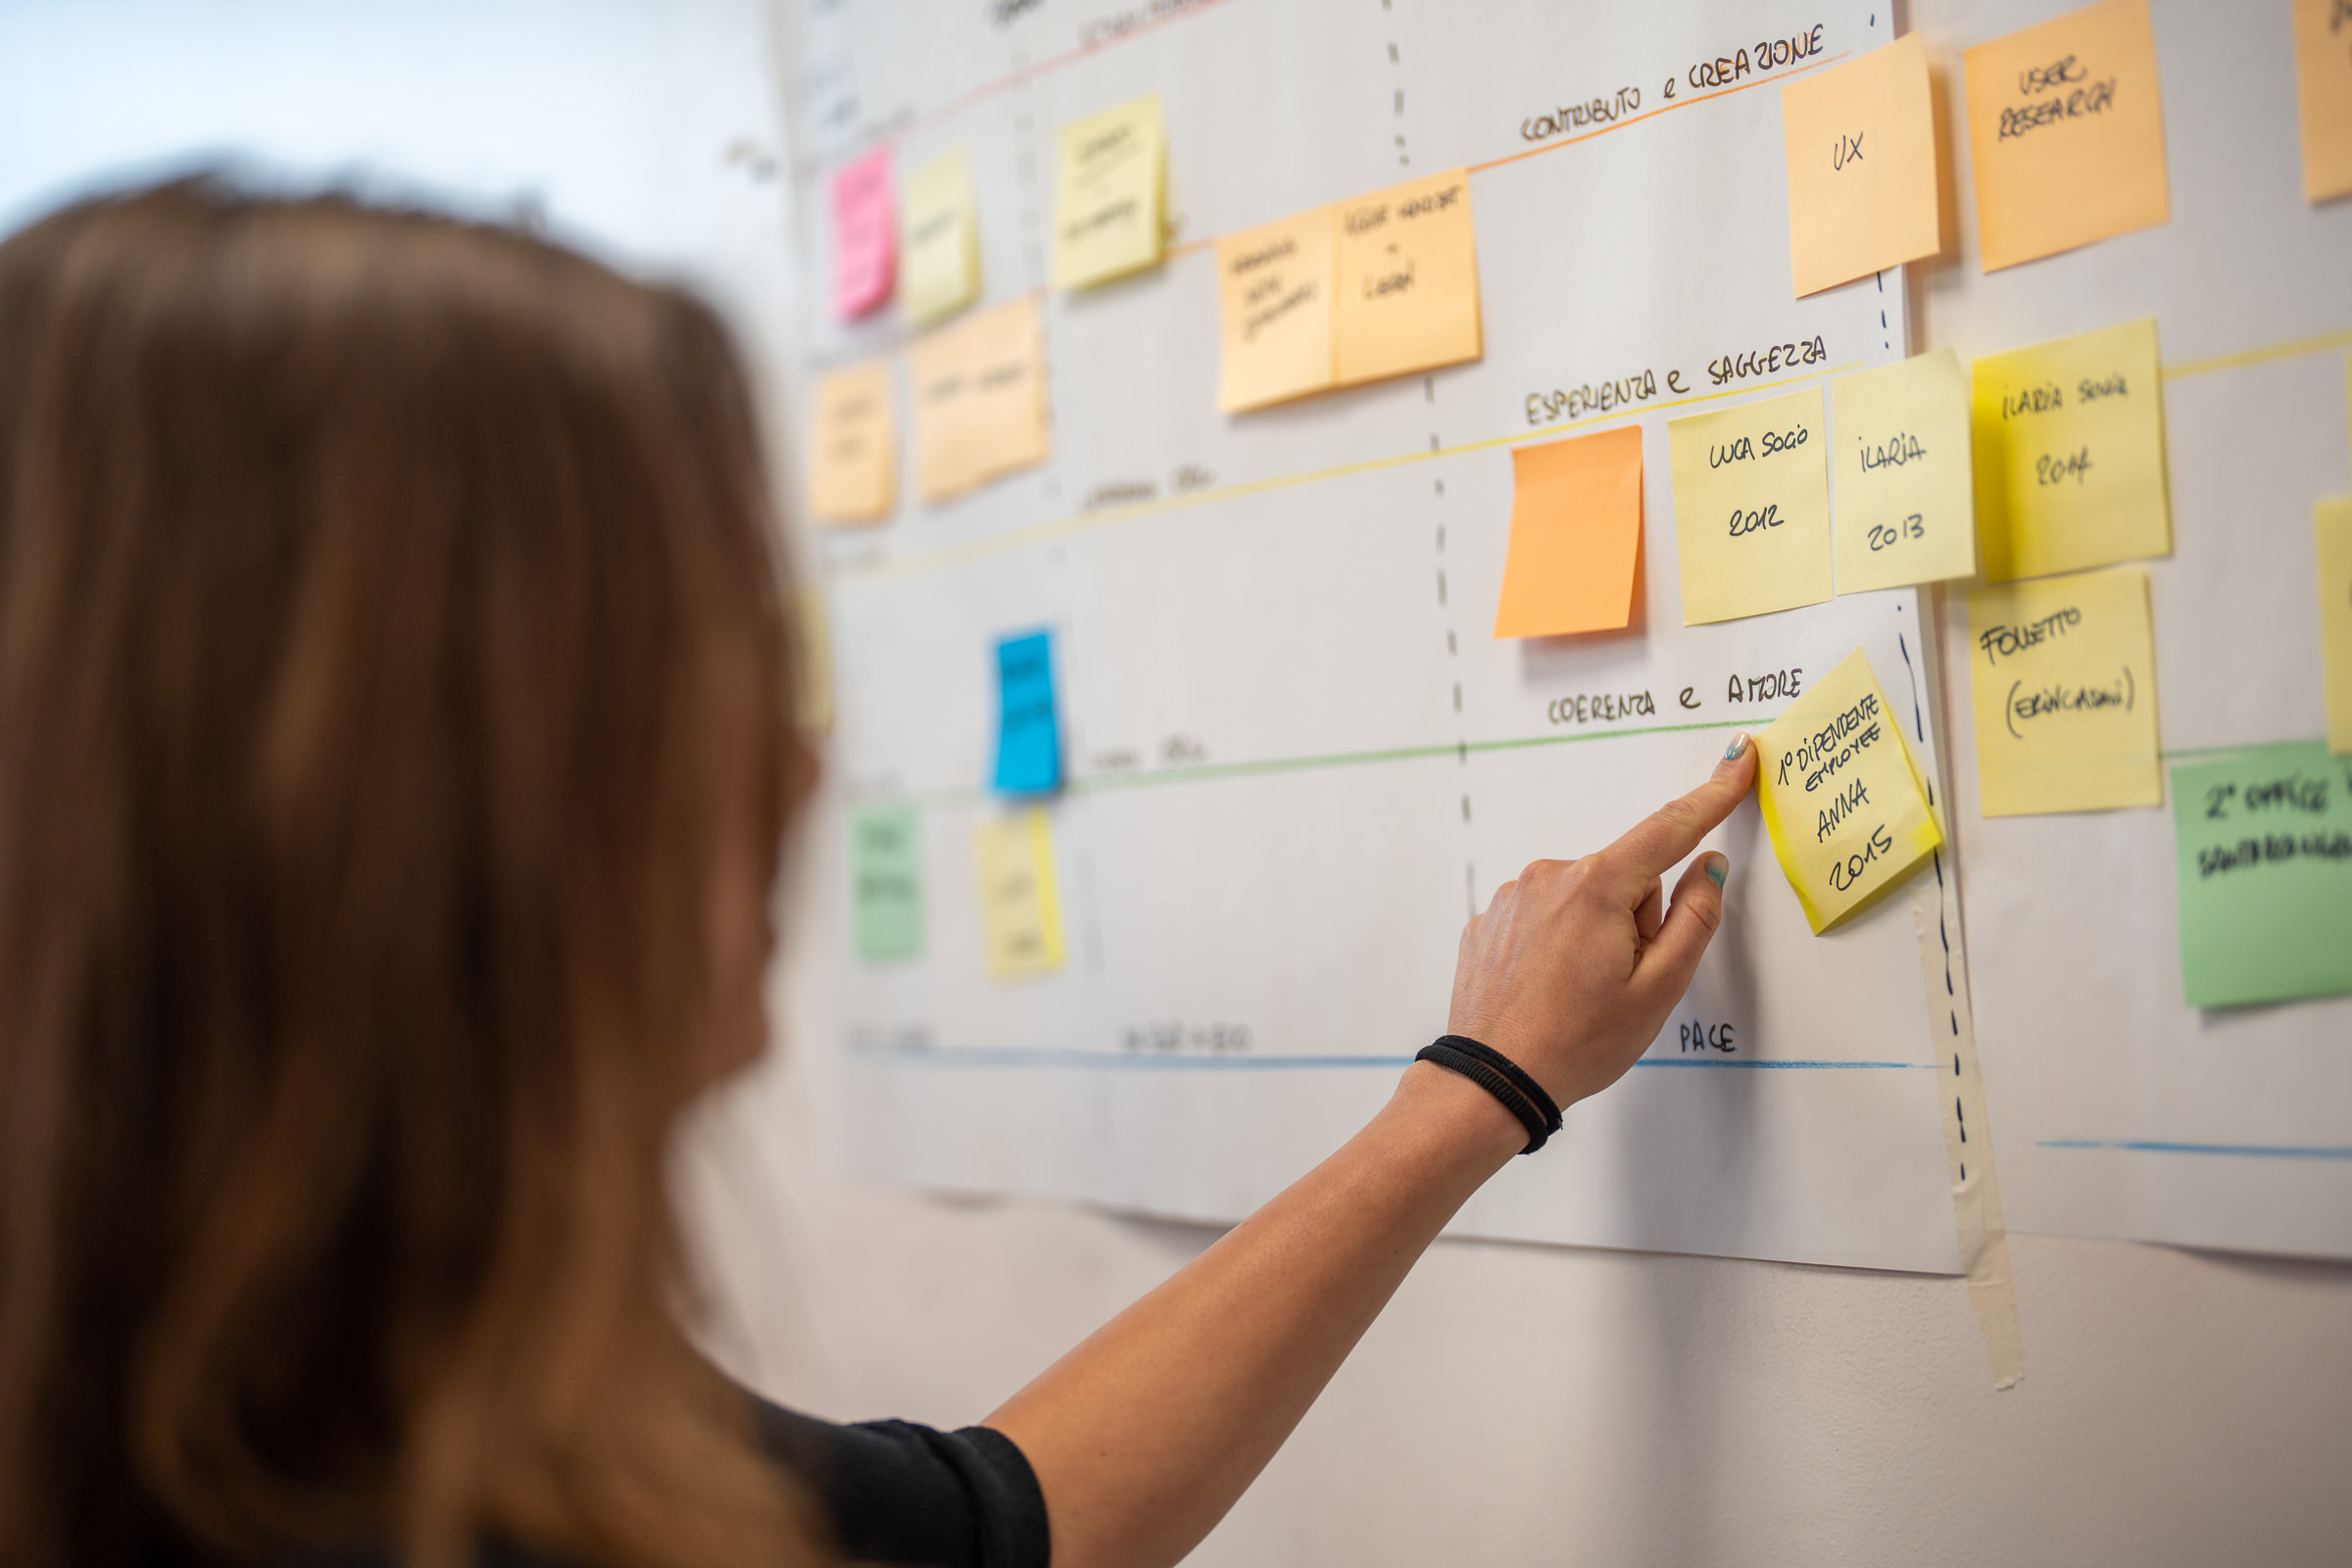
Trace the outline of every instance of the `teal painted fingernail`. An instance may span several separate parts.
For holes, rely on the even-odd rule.
[[[1704,868],[1705,874],[1719,890],[1724,887],[1728,873],[1728,859],[1720,855],[1709,856]]]
[[[1724,760],[1738,760],[1746,745],[1748,738],[1743,731],[1734,736],[1724,754]]]

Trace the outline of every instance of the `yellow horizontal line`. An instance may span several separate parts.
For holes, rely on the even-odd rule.
[[[1859,368],[1859,361],[1813,372],[1624,409],[1477,441],[1206,489],[1162,499],[1047,520],[965,543],[892,558],[872,564],[850,564],[833,569],[835,577],[862,576],[905,577],[955,567],[987,557],[1134,519],[1311,483],[1535,440],[1596,423],[1825,378]]]
[[[2165,367],[2160,373],[2168,380],[2278,361],[2340,348],[2352,348],[2352,328],[2304,339]]]

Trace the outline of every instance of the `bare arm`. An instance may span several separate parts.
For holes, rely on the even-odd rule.
[[[1279,1447],[1427,1247],[1471,1194],[1524,1146],[1521,1124],[1483,1089],[1448,1071],[1416,1062],[1382,1111],[1345,1147],[1054,1365],[988,1419],[1028,1456],[1047,1497],[1056,1568],[1173,1564],[1209,1531]],[[1633,1064],[1682,995],[1720,918],[1720,855],[1695,859],[1665,906],[1659,878],[1736,807],[1752,782],[1754,749],[1741,738],[1704,786],[1653,815],[1607,849],[1578,861],[1537,861],[1464,930],[1449,1026],[1513,1057],[1564,1106],[1605,1088]]]

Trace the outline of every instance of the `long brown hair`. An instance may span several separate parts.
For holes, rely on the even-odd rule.
[[[679,1256],[662,1181],[665,1129],[703,1078],[711,1019],[710,887],[725,770],[753,773],[764,854],[788,809],[790,670],[753,413],[727,335],[705,307],[516,233],[335,198],[261,199],[201,179],[74,206],[0,244],[0,1565],[123,1561],[166,1538],[210,1558],[371,1543],[424,1561],[459,1561],[492,1538],[615,1566],[807,1562],[800,1507],[755,1450],[741,1399],[693,1355],[672,1319]]]

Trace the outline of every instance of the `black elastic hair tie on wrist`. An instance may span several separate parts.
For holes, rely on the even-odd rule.
[[[1518,1118],[1531,1138],[1521,1154],[1535,1153],[1563,1123],[1556,1103],[1534,1079],[1507,1056],[1466,1036],[1446,1035],[1417,1053],[1416,1061],[1428,1061],[1457,1073],[1484,1088]]]

